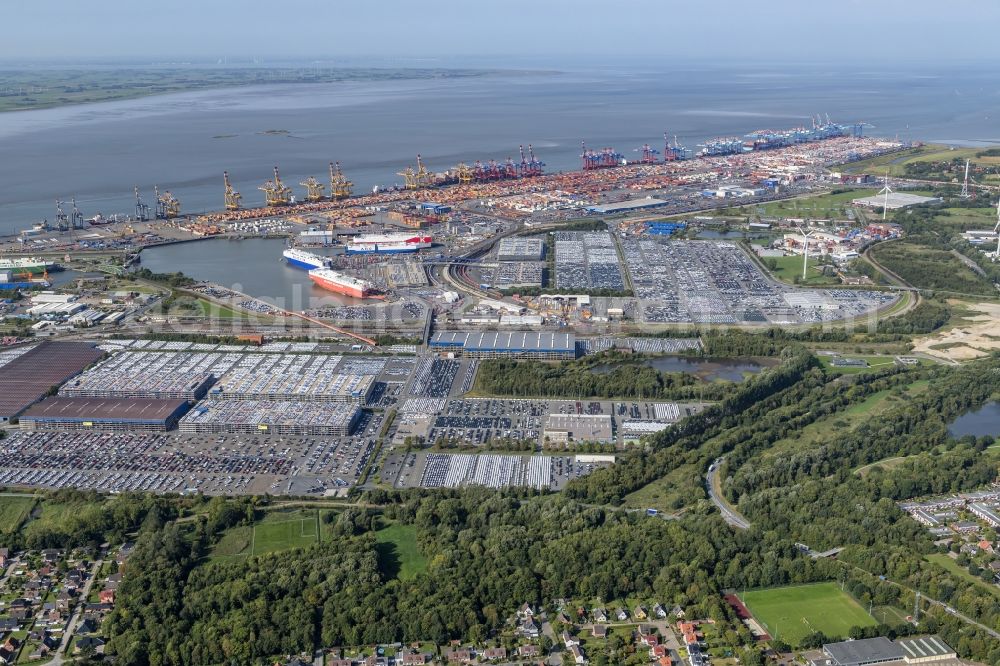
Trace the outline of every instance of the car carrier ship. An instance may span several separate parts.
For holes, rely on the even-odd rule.
[[[0,272],[4,271],[8,271],[16,275],[21,274],[42,275],[59,269],[59,266],[54,262],[38,258],[18,257],[20,258],[0,258]]]
[[[421,249],[431,247],[433,239],[430,235],[393,234],[385,234],[383,235],[360,235],[350,240],[346,247],[346,254],[388,254],[411,253]]]
[[[283,251],[283,256],[289,265],[309,270],[328,267],[329,263],[329,259],[325,257],[311,253],[295,248],[288,248]]]
[[[318,268],[309,271],[309,277],[318,286],[332,292],[357,298],[364,298],[370,295],[373,291],[370,283],[327,268]]]

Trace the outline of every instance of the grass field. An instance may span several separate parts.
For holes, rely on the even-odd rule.
[[[834,275],[824,275],[817,270],[818,263],[815,258],[809,257],[806,278],[802,279],[803,256],[768,257],[763,260],[775,278],[787,284],[799,284],[807,286],[830,285],[838,285],[842,282]]]
[[[973,583],[979,589],[987,593],[991,594],[996,598],[1000,598],[1000,589],[996,585],[987,583],[981,579],[973,575],[965,568],[959,565],[956,561],[946,554],[940,553],[936,553],[925,556],[927,560],[945,569],[957,577]]]
[[[815,584],[748,591],[740,597],[754,616],[768,631],[773,637],[783,640],[794,646],[799,644],[806,636],[815,631],[820,631],[830,637],[846,638],[850,629],[855,626],[873,626],[878,623],[857,602],[834,583]]]
[[[387,576],[408,580],[427,570],[427,559],[420,551],[416,543],[417,530],[416,526],[391,523],[376,531],[377,545],[380,564]]]
[[[971,159],[974,163],[991,164],[997,158],[976,158],[975,154],[984,148],[960,148],[952,150],[947,146],[936,144],[928,144],[920,147],[839,166],[831,167],[832,170],[848,173],[864,173],[869,172],[883,175],[888,166],[890,176],[897,176],[905,174],[905,164],[922,161],[949,161],[953,159]]]
[[[832,357],[825,356],[821,356],[820,360],[825,369],[831,372],[839,374],[857,374],[885,368],[891,366],[895,363],[895,356],[873,356],[844,353],[840,357],[852,359],[863,359],[868,362],[868,367],[836,367],[831,365]]]
[[[754,208],[764,217],[803,218],[820,219],[834,218],[843,219],[850,217],[847,212],[853,208],[850,201],[872,195],[877,190],[858,189],[834,194],[823,194],[810,197],[796,198],[770,202]]]
[[[24,522],[30,515],[34,507],[37,499],[29,497],[0,496],[0,533],[7,534],[12,534],[17,531]]]
[[[246,557],[296,548],[305,548],[317,542],[320,528],[318,516],[314,510],[276,512],[269,514],[252,526],[239,526],[228,529],[214,546],[209,556],[209,562],[222,561]]]

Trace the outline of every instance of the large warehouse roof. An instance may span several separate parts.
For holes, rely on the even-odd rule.
[[[926,203],[936,203],[943,200],[938,197],[929,197],[900,192],[892,192],[887,195],[877,195],[856,199],[852,201],[853,204],[875,208],[881,207],[885,207],[890,210],[900,209],[910,206]]]
[[[5,420],[16,416],[47,393],[52,387],[60,385],[102,357],[104,352],[90,344],[75,342],[49,342],[40,345],[7,363],[0,374],[0,419]]]
[[[575,336],[571,333],[555,333],[516,331],[512,332],[491,332],[474,333],[452,332],[440,332],[435,334],[429,343],[433,347],[456,348],[471,351],[534,352],[575,352]]]
[[[902,648],[885,637],[846,641],[824,645],[824,650],[832,659],[837,666],[862,666],[903,659],[904,653]]]
[[[51,397],[29,408],[20,418],[44,421],[78,421],[146,423],[161,423],[182,410],[188,402],[178,399],[112,399]]]
[[[600,214],[607,213],[611,213],[663,206],[669,202],[662,200],[648,197],[646,198],[626,201],[601,205],[590,206],[585,210]]]

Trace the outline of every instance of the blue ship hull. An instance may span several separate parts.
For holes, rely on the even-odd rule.
[[[290,258],[286,257],[286,260],[289,265],[308,270],[324,267],[322,265],[314,264]]]

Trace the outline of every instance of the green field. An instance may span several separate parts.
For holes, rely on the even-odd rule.
[[[938,144],[928,144],[923,146],[847,164],[831,167],[832,171],[839,171],[847,173],[873,173],[882,176],[888,166],[890,176],[905,175],[905,164],[923,161],[949,161],[955,159],[968,159],[978,164],[991,164],[995,158],[975,158],[976,153],[981,152],[984,148],[965,148],[951,149],[947,146]]]
[[[965,568],[961,566],[953,559],[949,555],[941,553],[936,553],[925,556],[927,560],[945,569],[957,577],[973,583],[978,589],[995,597],[1000,599],[1000,588],[993,584],[987,583],[981,579],[973,575]]]
[[[805,280],[802,279],[803,256],[792,255],[781,257],[768,257],[762,260],[775,278],[788,284],[799,284],[807,286],[832,285],[837,285],[841,283],[840,279],[834,275],[824,275],[817,270],[818,262],[814,257],[809,257]]]
[[[878,623],[849,595],[841,590],[836,583],[820,583],[816,584],[755,590],[744,593],[741,598],[753,615],[774,638],[783,640],[794,646],[799,644],[803,638],[815,631],[820,631],[830,637],[846,638],[850,629],[855,626],[873,626]]]
[[[396,523],[391,523],[376,532],[377,545],[381,567],[388,577],[394,576],[404,580],[410,579],[427,570],[427,559],[419,550],[416,539],[418,530],[415,526]]]
[[[227,529],[212,549],[208,559],[213,562],[246,557],[296,548],[305,548],[317,543],[320,526],[317,512],[313,510],[301,510],[299,511],[281,511],[268,514],[262,520],[251,526],[238,526]]]
[[[844,219],[850,217],[847,212],[853,208],[851,202],[856,199],[872,195],[877,190],[861,189],[831,194],[823,194],[815,196],[796,198],[770,202],[754,208],[762,217],[769,217],[823,219],[833,218]]]
[[[0,499],[0,533],[5,534],[11,534],[17,531],[18,529],[29,516],[36,503],[36,499],[31,497],[7,496],[2,496]]]

